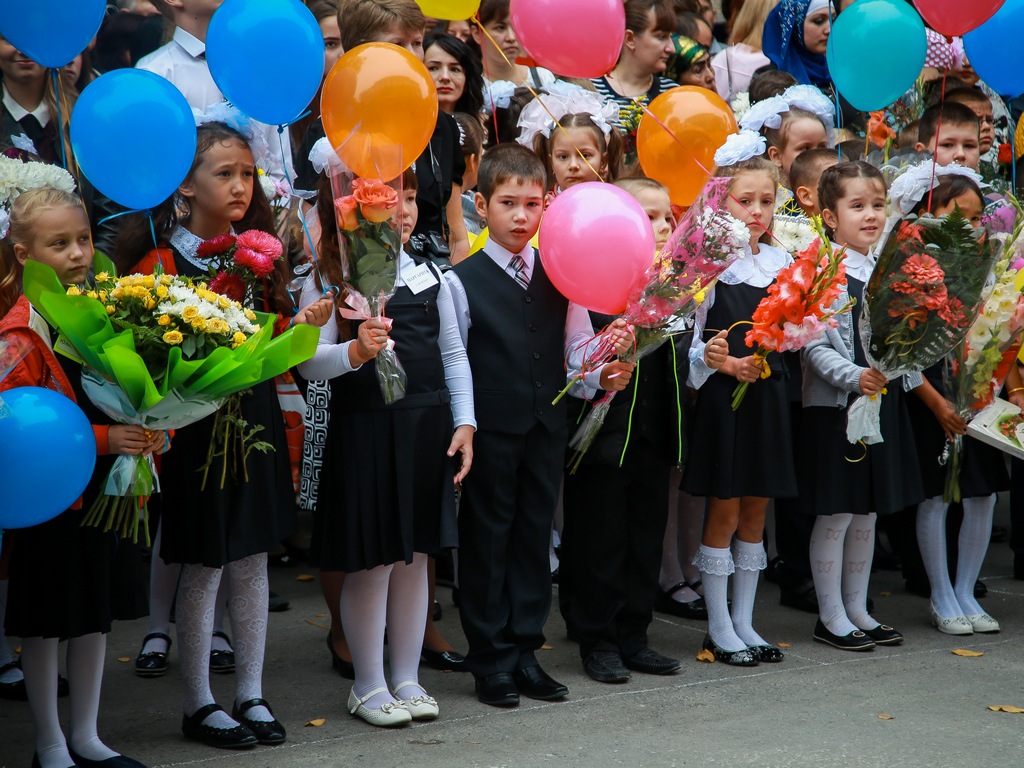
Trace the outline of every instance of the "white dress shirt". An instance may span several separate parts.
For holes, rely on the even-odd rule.
[[[7,89],[6,85],[3,85],[3,104],[15,120],[19,121],[30,114],[36,117],[41,127],[46,127],[50,121],[51,116],[49,107],[44,97],[36,109],[30,112],[16,102]]]
[[[136,67],[164,77],[177,87],[191,107],[204,111],[209,105],[225,101],[224,96],[211,75],[205,56],[205,43],[178,26],[171,41],[138,61]],[[287,181],[283,164],[287,162],[287,171],[291,179],[295,178],[291,154],[290,138],[286,130],[283,137],[284,155],[282,155],[282,137],[279,137],[277,127],[254,121],[254,126],[262,133],[268,145],[270,154],[268,161],[271,167],[264,169],[274,178],[283,182]]]

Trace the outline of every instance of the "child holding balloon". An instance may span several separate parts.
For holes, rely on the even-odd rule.
[[[769,498],[794,496],[797,492],[784,367],[779,353],[772,353],[761,363],[743,342],[742,329],[729,334],[729,356],[717,372],[705,363],[703,333],[732,329],[734,324],[749,321],[779,271],[791,261],[786,251],[768,244],[778,185],[777,165],[760,155],[764,144],[748,132],[735,135],[716,154],[716,176],[729,178],[729,212],[750,229],[749,255],[728,268],[696,315],[689,382],[698,390],[691,444],[695,446],[685,469],[682,489],[695,496],[709,497],[709,511],[701,545],[694,562],[700,570],[710,625],[703,646],[724,663],[743,666],[782,661],[782,651],[766,642],[752,627],[752,613],[759,572],[767,566],[763,542],[765,512]],[[730,405],[737,382],[754,382],[737,411]],[[732,615],[726,601],[729,575],[734,574]]]
[[[132,620],[146,614],[145,598],[139,591],[141,564],[138,547],[112,533],[81,525],[83,510],[101,491],[115,454],[132,455],[161,454],[169,442],[164,431],[147,434],[143,427],[115,424],[92,404],[81,388],[81,364],[63,355],[54,355],[55,332],[23,295],[0,322],[0,340],[25,343],[30,353],[0,384],[0,392],[21,387],[43,387],[60,392],[78,404],[92,424],[99,456],[83,496],[69,509],[46,522],[7,532],[2,545],[10,551],[10,579],[5,626],[7,634],[22,637],[22,663],[27,693],[36,728],[36,751],[32,764],[37,768],[108,765],[137,768],[142,764],[115,752],[101,741],[96,730],[106,643],[112,620]],[[9,235],[0,252],[0,285],[20,281],[21,266],[30,259],[53,268],[62,285],[79,285],[87,278],[93,255],[88,217],[78,196],[50,187],[42,187],[22,193],[11,208]],[[71,729],[66,740],[58,718],[58,641],[68,637],[67,670],[71,695]]]

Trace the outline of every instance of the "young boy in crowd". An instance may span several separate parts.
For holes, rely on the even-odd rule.
[[[529,244],[540,225],[547,180],[543,162],[524,146],[501,144],[486,152],[478,173],[476,208],[490,229],[486,249],[457,264],[448,276],[472,371],[477,422],[473,471],[466,477],[459,518],[459,553],[460,615],[469,646],[467,663],[474,676],[479,701],[495,706],[517,706],[521,694],[541,701],[563,698],[569,690],[542,671],[534,653],[544,644],[543,629],[552,603],[548,545],[561,477],[567,438],[565,398],[555,405],[551,403],[566,384],[565,356],[592,335],[588,311],[563,297],[547,277],[540,254]],[[629,383],[633,365],[613,362],[586,376],[586,385],[620,391]],[[619,341],[624,355],[629,344],[623,336]]]
[[[817,192],[818,182],[824,170],[838,163],[838,154],[836,150],[825,148],[815,148],[806,151],[797,156],[790,169],[790,181],[793,188],[794,196],[808,218],[820,215]]]
[[[980,122],[976,113],[963,104],[948,101],[928,108],[920,118],[918,138],[916,146],[917,151],[930,151],[934,153],[936,163],[943,166],[955,163],[978,171],[980,159]]]

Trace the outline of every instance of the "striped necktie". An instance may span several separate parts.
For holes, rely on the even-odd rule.
[[[520,254],[515,254],[510,262],[509,267],[512,270],[514,279],[519,283],[524,290],[528,289],[530,281],[526,271],[527,267],[525,261]]]

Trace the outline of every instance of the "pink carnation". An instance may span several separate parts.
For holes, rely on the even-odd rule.
[[[196,251],[197,256],[201,258],[208,258],[223,253],[232,247],[236,243],[236,238],[230,234],[223,234],[205,241],[199,245]]]
[[[247,249],[263,256],[272,261],[282,257],[282,243],[274,236],[258,230],[249,230],[237,236],[237,246],[241,249]]]
[[[235,253],[235,260],[236,264],[247,268],[253,272],[257,278],[261,278],[265,277],[272,273],[274,269],[274,259],[256,251],[240,247]]]

